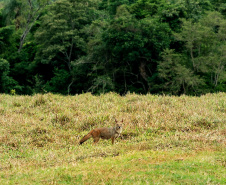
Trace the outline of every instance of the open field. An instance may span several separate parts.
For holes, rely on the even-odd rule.
[[[104,95],[96,96],[85,94],[73,96],[64,96],[51,94],[28,96],[20,96],[0,95],[0,184],[226,184],[226,112],[226,93],[210,94],[199,97],[182,96],[178,97],[170,96],[144,95],[128,94],[123,97],[113,93],[109,93]],[[100,140],[96,146],[92,146],[92,139],[79,146],[78,141],[93,128],[113,125],[115,119],[124,119],[123,139],[119,137],[113,147],[110,140]]]

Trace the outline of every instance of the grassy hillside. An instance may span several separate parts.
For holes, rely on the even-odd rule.
[[[226,136],[226,93],[210,94],[199,97],[182,96],[178,97],[128,94],[124,97],[112,93],[99,96],[93,96],[89,93],[75,96],[63,96],[50,94],[29,96],[20,96],[0,95],[0,184],[226,184],[225,174],[226,160],[225,154]],[[101,140],[96,146],[92,146],[92,139],[79,146],[78,141],[93,128],[113,125],[115,119],[124,119],[123,139],[119,137],[113,147],[110,140]]]

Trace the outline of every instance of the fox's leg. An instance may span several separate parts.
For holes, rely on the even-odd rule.
[[[94,137],[96,138],[92,138],[94,139],[94,144],[93,142],[94,145],[98,142],[100,138],[98,137]]]
[[[111,138],[112,142],[112,146],[114,143],[115,137],[113,137]]]

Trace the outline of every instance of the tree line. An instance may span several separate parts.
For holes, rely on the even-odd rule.
[[[226,56],[226,0],[0,0],[0,93],[32,94],[50,92],[64,94],[77,94],[85,92],[90,92],[97,94],[112,91],[122,94],[133,92],[143,94],[147,93],[180,95],[181,94],[198,95],[213,92],[226,91],[226,74],[225,70]]]

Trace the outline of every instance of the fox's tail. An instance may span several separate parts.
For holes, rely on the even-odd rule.
[[[82,138],[79,142],[80,145],[87,140],[92,137],[92,135],[90,131],[89,133]]]

